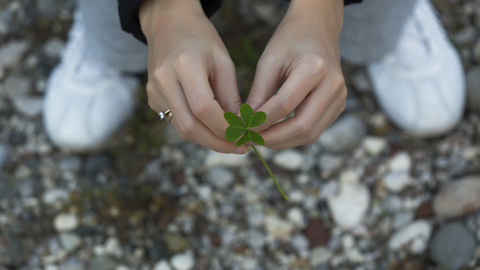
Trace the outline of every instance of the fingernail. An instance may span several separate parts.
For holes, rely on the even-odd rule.
[[[237,147],[232,153],[237,154],[244,154],[245,150],[245,147],[243,146],[239,146],[241,147]]]

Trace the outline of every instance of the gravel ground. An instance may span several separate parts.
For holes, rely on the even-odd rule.
[[[390,124],[375,102],[369,82],[362,68],[344,65],[349,94],[346,112],[313,144],[281,151],[259,148],[291,200],[284,200],[258,158],[251,152],[243,156],[219,154],[181,139],[170,126],[160,121],[147,107],[145,94],[139,89],[137,110],[133,119],[116,134],[108,147],[93,153],[76,154],[56,148],[46,136],[41,120],[42,98],[48,76],[59,60],[72,19],[74,0],[0,0],[0,269],[91,270],[288,269],[350,269],[361,270],[480,269],[480,90],[480,0],[433,0],[451,39],[460,52],[466,72],[469,95],[468,109],[459,125],[445,137],[427,140],[411,137]],[[287,6],[276,1],[229,0],[213,19],[236,64],[242,97],[246,97],[261,50]]]

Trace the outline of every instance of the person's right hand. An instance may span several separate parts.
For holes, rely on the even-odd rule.
[[[157,112],[171,109],[173,117],[170,122],[181,135],[185,139],[207,147],[217,152],[243,154],[247,151],[245,146],[236,147],[234,142],[227,141],[224,135],[228,125],[223,115],[224,111],[231,111],[238,114],[242,102],[238,92],[234,65],[223,43],[216,30],[204,13],[199,0],[147,0],[142,5],[139,13],[142,30],[147,38],[149,50],[148,77],[147,90],[150,107]]]

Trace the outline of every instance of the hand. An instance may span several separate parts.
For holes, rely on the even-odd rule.
[[[140,7],[140,20],[143,32],[147,38],[149,50],[148,77],[147,90],[150,107],[158,112],[170,109],[173,116],[171,123],[183,138],[207,147],[217,152],[242,154],[246,152],[245,145],[237,148],[234,143],[226,140],[224,134],[228,124],[223,116],[224,110],[238,112],[242,103],[238,92],[234,65],[226,49],[217,32],[204,13],[199,0],[148,0]]]
[[[341,68],[338,41],[343,21],[343,1],[335,0],[292,0],[286,15],[269,42],[258,64],[252,88],[247,101],[254,109],[266,112],[268,118],[261,126],[254,128],[265,140],[265,146],[274,149],[281,149],[294,147],[315,142],[323,131],[337,118],[344,109],[347,92]],[[277,122],[291,113],[296,109],[295,116],[278,123]],[[285,81],[276,95],[273,95],[280,81]]]

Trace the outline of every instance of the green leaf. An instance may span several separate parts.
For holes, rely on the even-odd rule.
[[[250,123],[249,127],[256,127],[265,122],[265,121],[267,117],[266,113],[262,111],[257,111],[253,116],[253,117]]]
[[[244,127],[240,127],[230,126],[226,129],[225,136],[227,140],[232,142],[236,140],[243,134],[244,134],[247,129]]]
[[[250,140],[251,140],[255,143],[259,144],[260,145],[264,145],[265,143],[264,139],[257,133],[251,130],[248,130],[247,132],[250,138]]]
[[[243,120],[247,127],[249,127],[249,126],[254,114],[253,108],[250,105],[246,104],[242,104],[240,108],[240,112]]]
[[[237,147],[242,145],[246,143],[251,140],[250,139],[249,132],[247,131],[236,143],[236,145]]]
[[[224,116],[226,120],[229,124],[230,125],[236,127],[246,127],[246,126],[240,118],[232,112],[227,111],[227,112],[224,113]]]

